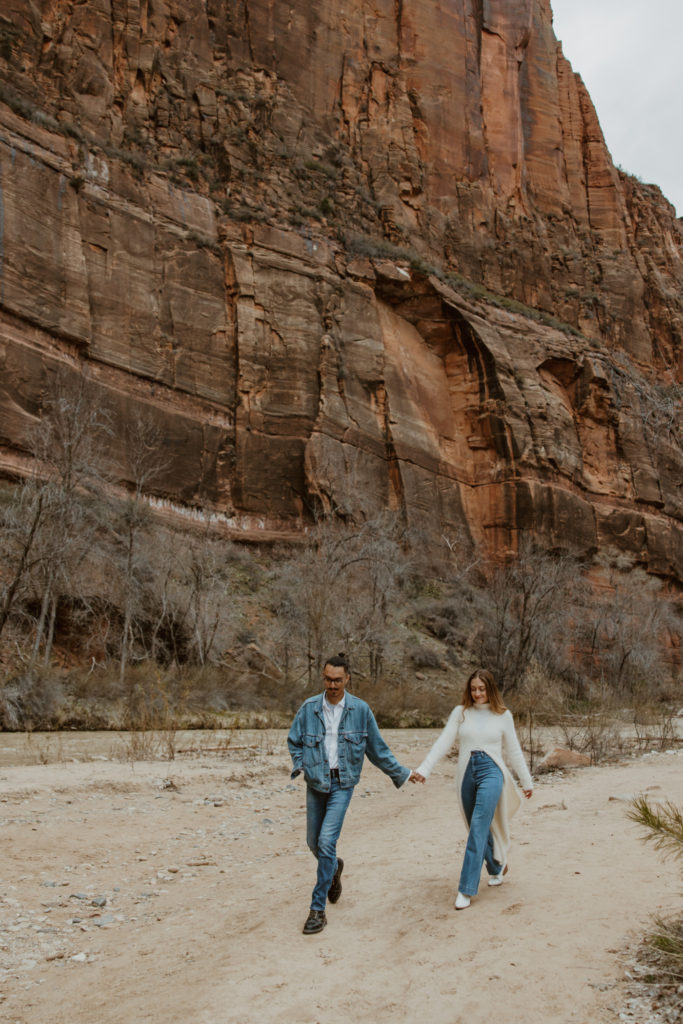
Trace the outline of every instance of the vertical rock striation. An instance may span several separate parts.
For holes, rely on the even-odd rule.
[[[496,549],[513,545],[519,529],[584,552],[616,547],[660,575],[683,577],[680,415],[683,254],[682,226],[660,191],[614,169],[590,98],[554,38],[549,0],[390,0],[275,4],[270,0],[55,1],[40,8],[24,0],[6,0],[0,22],[0,466],[7,473],[26,471],[26,439],[56,368],[86,363],[120,425],[141,409],[160,423],[173,461],[158,494],[178,514],[210,514],[248,536],[280,536],[302,527],[316,504],[356,518],[390,506],[429,533],[466,526],[477,541]]]

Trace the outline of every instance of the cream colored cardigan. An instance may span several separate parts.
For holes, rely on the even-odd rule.
[[[458,799],[461,812],[467,825],[461,794],[462,783],[472,750],[481,750],[488,754],[503,772],[504,784],[491,827],[495,860],[502,864],[506,864],[510,840],[510,822],[520,805],[522,799],[518,788],[506,764],[506,757],[523,787],[527,791],[533,788],[533,782],[516,733],[511,712],[507,709],[502,715],[492,712],[488,703],[465,709],[460,705],[453,710],[443,730],[417,771],[427,779],[437,762],[453,747],[455,741],[459,739],[459,749],[456,782]]]

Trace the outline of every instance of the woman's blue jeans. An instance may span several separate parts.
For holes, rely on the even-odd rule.
[[[317,859],[318,863],[316,886],[312,892],[311,910],[325,910],[328,892],[337,867],[336,846],[342,827],[345,815],[354,791],[354,787],[342,788],[336,779],[332,777],[330,793],[323,793],[307,787],[307,844]]]
[[[462,782],[461,793],[463,806],[469,826],[469,832],[458,890],[464,895],[471,896],[477,895],[482,867],[485,861],[489,875],[499,874],[503,866],[494,859],[492,838],[490,828],[503,787],[503,773],[496,763],[485,752],[473,750]]]

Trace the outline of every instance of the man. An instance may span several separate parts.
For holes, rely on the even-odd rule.
[[[313,891],[310,912],[303,929],[304,935],[320,932],[326,925],[326,902],[337,903],[342,891],[341,877],[345,862],[336,856],[336,847],[347,808],[360,777],[364,756],[391,778],[397,788],[414,775],[411,770],[399,764],[382,738],[373,714],[367,703],[345,691],[350,679],[349,661],[343,653],[330,658],[324,665],[323,676],[325,691],[305,701],[295,716],[288,738],[288,744],[293,763],[292,779],[303,771],[307,789],[307,844],[318,860],[316,885]]]

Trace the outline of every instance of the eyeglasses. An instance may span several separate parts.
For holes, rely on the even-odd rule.
[[[332,678],[324,674],[323,679],[324,682],[330,685],[337,683],[343,683],[345,678]]]

